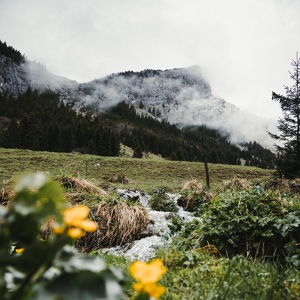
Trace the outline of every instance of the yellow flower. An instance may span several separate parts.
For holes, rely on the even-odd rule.
[[[167,270],[163,265],[163,263],[161,259],[155,259],[148,263],[139,261],[135,261],[134,263],[130,265],[129,270],[130,274],[137,280],[142,283],[154,283],[158,281],[159,281],[162,276]]]
[[[155,285],[157,281],[159,281],[162,276],[167,270],[163,265],[162,259],[155,259],[148,263],[139,261],[137,261],[130,265],[129,271],[133,278],[140,282],[138,283],[134,283],[133,288],[139,293],[147,293],[151,297],[153,297],[158,300],[160,296],[165,293],[166,289],[164,286]]]
[[[96,223],[88,219],[85,219],[88,217],[89,211],[88,207],[81,205],[82,206],[73,207],[62,210],[64,226],[54,226],[53,231],[57,234],[61,234],[65,232],[71,237],[76,239],[77,238],[81,237],[84,235],[84,231],[91,232],[96,230],[98,226]]]
[[[20,254],[24,252],[24,248],[19,248],[15,249],[16,253]]]
[[[60,234],[64,233],[65,229],[65,227],[54,226],[53,228],[53,232],[56,234]]]
[[[84,236],[85,233],[79,228],[71,228],[67,230],[67,234],[71,237],[75,239],[79,238],[83,236]]]
[[[166,288],[165,287],[160,285],[156,285],[155,283],[133,283],[133,289],[139,293],[147,293],[149,296],[154,298],[157,299],[166,292]]]

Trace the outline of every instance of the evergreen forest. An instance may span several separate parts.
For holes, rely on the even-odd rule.
[[[97,113],[87,111],[78,113],[70,106],[61,101],[58,95],[52,91],[48,90],[41,93],[35,90],[29,89],[25,93],[16,97],[8,95],[0,95],[0,147],[25,149],[58,152],[70,152],[74,151],[104,156],[118,156],[120,151],[120,142],[134,149],[134,157],[142,157],[142,152],[150,152],[171,160],[192,161],[205,161],[215,163],[239,165],[244,160],[243,164],[265,168],[271,168],[274,157],[272,152],[265,149],[255,142],[238,147],[230,143],[227,137],[212,129],[202,126],[191,126],[180,129],[176,126],[164,121],[160,122],[151,116],[137,113],[134,107],[122,102],[105,112]]]
[[[18,50],[15,49],[11,46],[9,46],[5,43],[7,42],[2,42],[0,39],[0,55],[3,55],[12,59],[15,63],[19,65],[20,64],[24,62],[25,62],[25,56],[21,54]]]

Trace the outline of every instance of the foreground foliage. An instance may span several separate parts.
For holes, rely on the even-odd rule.
[[[126,283],[130,282],[129,276],[125,277],[124,273],[115,267],[107,267],[103,259],[95,255],[85,255],[78,253],[72,245],[76,239],[84,236],[86,232],[92,232],[97,230],[98,224],[88,218],[89,210],[87,206],[81,205],[69,208],[62,187],[47,175],[41,172],[29,175],[20,178],[15,185],[15,194],[6,207],[0,205],[0,294],[2,300],[51,299],[104,299],[128,299],[124,288]],[[158,299],[165,291],[165,287],[157,284],[166,270],[161,260],[158,259],[148,264],[137,261],[130,266],[130,273],[137,281],[132,286],[136,291],[135,299],[142,299],[147,300],[151,297]],[[47,236],[47,240],[41,239],[42,227],[45,223],[52,226],[53,235]]]
[[[15,196],[7,209],[1,206],[0,219],[0,237],[1,241],[0,248],[0,293],[3,299],[52,299],[58,297],[65,299],[94,299],[101,297],[101,299],[123,299],[124,295],[121,285],[125,278],[120,271],[107,267],[101,258],[81,255],[72,247],[73,237],[78,237],[76,233],[77,229],[82,233],[81,228],[87,230],[93,230],[95,225],[86,219],[86,211],[82,216],[81,211],[78,218],[78,209],[74,212],[68,208],[62,216],[61,210],[66,208],[67,203],[62,190],[58,184],[42,173],[36,173],[35,175],[24,177],[20,179],[15,187]],[[61,229],[58,235],[51,236],[47,241],[40,239],[40,227],[47,218],[55,218],[56,230]],[[68,225],[73,225],[70,229]]]

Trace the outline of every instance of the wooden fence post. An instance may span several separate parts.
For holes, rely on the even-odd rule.
[[[205,158],[204,164],[205,168],[206,182],[207,187],[210,188],[210,182],[208,168],[208,164],[206,159]]]

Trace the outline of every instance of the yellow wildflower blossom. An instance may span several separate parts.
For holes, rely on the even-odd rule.
[[[60,234],[64,233],[65,229],[65,227],[61,227],[55,226],[53,228],[53,232],[56,234]]]
[[[133,284],[133,289],[139,293],[147,293],[151,297],[158,299],[161,295],[165,293],[166,289],[164,286],[155,285],[157,281],[159,281],[162,276],[167,270],[163,265],[162,259],[155,259],[148,263],[139,261],[137,261],[130,265],[129,270],[130,274],[139,282]]]
[[[133,277],[137,280],[142,283],[151,283],[159,281],[162,276],[167,270],[163,265],[163,263],[161,259],[155,259],[148,263],[139,261],[135,261],[129,268],[129,271],[132,276]]]
[[[79,238],[83,236],[84,236],[85,233],[79,228],[71,228],[67,230],[67,234],[71,237],[75,239]]]
[[[24,248],[19,248],[15,249],[16,253],[20,254],[24,252]]]
[[[157,299],[159,299],[161,295],[162,295],[166,292],[166,288],[165,287],[160,285],[156,285],[155,283],[133,283],[133,285],[132,285],[135,291],[136,291],[139,293],[147,293],[149,296],[150,297]]]
[[[80,222],[88,217],[89,210],[87,206],[82,205],[80,206],[72,207],[64,209],[63,212],[63,219],[65,224],[71,226],[79,226],[77,225],[81,223]]]
[[[89,211],[88,207],[81,205],[82,206],[73,207],[62,210],[64,226],[54,226],[53,230],[55,234],[61,234],[65,232],[71,237],[75,239],[83,236],[84,235],[84,231],[90,232],[95,231],[98,227],[96,223],[91,220],[85,218],[87,218],[88,217]]]

